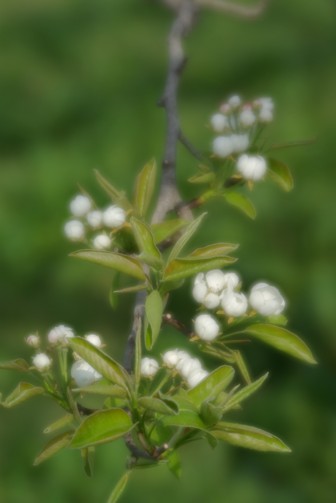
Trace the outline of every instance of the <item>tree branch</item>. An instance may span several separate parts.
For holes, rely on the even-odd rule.
[[[242,5],[234,3],[224,0],[195,0],[195,2],[199,7],[203,7],[233,15],[237,17],[249,19],[254,19],[262,14],[266,8],[270,0],[262,0],[255,5],[251,6]]]
[[[130,374],[133,370],[134,364],[135,344],[136,340],[136,335],[138,331],[142,319],[144,314],[145,301],[146,297],[146,291],[142,290],[136,294],[135,304],[133,314],[133,321],[132,328],[127,341],[125,353],[124,358],[124,367]]]

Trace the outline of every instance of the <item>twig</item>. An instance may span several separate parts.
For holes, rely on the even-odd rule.
[[[163,315],[163,322],[173,327],[177,330],[185,335],[189,338],[192,337],[193,333],[181,322],[173,317],[170,313],[167,313]]]
[[[134,367],[134,361],[135,347],[136,335],[144,313],[144,307],[146,295],[146,291],[142,290],[136,294],[135,304],[133,314],[133,323],[132,328],[127,341],[125,353],[124,358],[124,366],[127,372],[131,373]]]
[[[242,5],[224,0],[195,0],[195,2],[199,7],[203,7],[222,12],[241,18],[250,19],[254,19],[259,16],[263,13],[266,7],[270,0],[262,0],[257,4],[252,6],[248,6]]]
[[[180,130],[178,137],[179,140],[182,145],[188,150],[190,154],[198,160],[204,163],[205,157],[196,147],[194,147],[185,135]]]

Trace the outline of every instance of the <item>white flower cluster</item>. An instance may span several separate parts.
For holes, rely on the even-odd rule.
[[[168,369],[178,373],[183,379],[187,383],[188,387],[193,388],[209,375],[207,371],[203,369],[202,364],[199,359],[191,356],[185,351],[177,349],[173,349],[165,352],[162,356],[163,365]],[[159,370],[160,366],[157,360],[148,357],[144,357],[141,362],[141,375],[145,378],[153,378]]]
[[[210,119],[210,124],[213,130],[218,136],[215,137],[212,144],[212,151],[215,156],[224,159],[232,155],[238,155],[248,151],[258,126],[273,121],[274,104],[271,98],[267,97],[261,97],[251,102],[243,103],[239,95],[234,95],[229,98]],[[255,181],[261,179],[265,174],[267,167],[265,159],[259,155],[251,155],[246,154],[238,156],[236,167],[237,171],[247,180]]]
[[[245,315],[250,307],[259,314],[265,316],[280,315],[286,306],[285,300],[277,288],[273,286],[263,282],[258,283],[253,286],[248,296],[239,291],[241,281],[239,276],[234,272],[224,272],[220,270],[213,270],[206,273],[199,273],[194,280],[192,292],[194,299],[208,309],[216,309],[221,307],[227,317],[239,317]],[[194,321],[194,329],[197,336],[201,339],[208,342],[213,340],[219,336],[220,332],[220,325],[216,319],[211,315],[207,313],[202,313],[197,315]]]
[[[93,208],[93,204],[90,198],[85,195],[79,194],[72,199],[69,206],[72,218],[64,224],[64,234],[70,241],[77,242],[85,241],[88,233],[92,242],[93,247],[98,250],[105,250],[110,248],[112,244],[112,239],[108,233],[110,230],[119,228],[126,222],[126,214],[123,208],[116,205],[112,205],[103,210]]]

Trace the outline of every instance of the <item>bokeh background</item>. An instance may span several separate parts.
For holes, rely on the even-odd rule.
[[[269,138],[277,142],[316,137],[313,145],[279,151],[279,157],[293,168],[296,190],[288,195],[269,183],[259,183],[252,195],[260,216],[253,222],[223,204],[211,203],[209,217],[198,239],[199,243],[224,240],[241,243],[237,267],[247,286],[261,278],[277,284],[289,300],[288,312],[292,329],[307,340],[320,363],[312,368],[256,344],[248,354],[255,377],[272,368],[270,381],[246,406],[239,419],[275,432],[294,448],[290,456],[256,453],[224,446],[213,451],[206,445],[192,445],[183,451],[183,476],[180,483],[162,468],[136,472],[122,502],[247,503],[330,503],[336,501],[335,282],[336,225],[335,158],[336,80],[336,6],[335,1],[275,0],[262,18],[251,23],[205,12],[186,44],[190,59],[180,92],[181,121],[185,132],[200,150],[208,149],[210,136],[205,124],[222,99],[237,91],[248,99],[262,95],[273,96],[277,106],[277,120],[269,129]],[[67,204],[80,183],[103,205],[107,202],[94,180],[93,169],[97,167],[118,186],[131,192],[137,170],[151,157],[161,158],[164,134],[164,116],[155,105],[163,87],[166,68],[166,37],[171,19],[170,13],[152,1],[126,0],[13,0],[0,3],[0,288],[1,360],[29,354],[23,343],[24,336],[39,329],[42,335],[53,325],[61,322],[71,325],[81,334],[92,330],[102,334],[116,357],[121,358],[130,319],[132,297],[122,297],[118,310],[113,312],[107,299],[112,277],[104,270],[66,257],[73,247],[62,238],[62,226],[68,215]],[[13,410],[0,410],[0,503],[63,503],[104,501],[123,470],[126,452],[122,442],[98,448],[95,478],[86,478],[77,452],[64,452],[35,469],[31,462],[45,441],[41,430],[59,414],[53,405],[38,398]],[[179,153],[179,178],[182,192],[189,198],[194,190],[185,180],[195,172],[196,162],[181,149]],[[171,308],[183,319],[190,319],[196,309],[189,295],[190,284],[177,293]],[[7,371],[0,374],[1,390],[6,393],[15,385],[19,377]]]

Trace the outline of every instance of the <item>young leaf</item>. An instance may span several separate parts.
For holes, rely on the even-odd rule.
[[[230,384],[234,376],[234,370],[231,366],[223,365],[215,370],[198,384],[198,385],[188,391],[188,397],[192,403],[194,403],[198,408],[204,401],[208,401],[213,399]]]
[[[180,457],[177,451],[176,450],[172,450],[168,455],[166,459],[167,459],[167,464],[168,468],[174,476],[178,479],[180,479],[181,473],[181,462]]]
[[[204,272],[213,269],[221,268],[225,266],[233,264],[238,259],[227,256],[202,259],[198,259],[194,258],[189,255],[189,256],[180,259],[176,259],[169,263],[164,271],[162,282],[174,282],[197,274],[200,272]]]
[[[129,377],[128,375],[121,365],[114,360],[108,355],[85,340],[78,337],[69,339],[69,344],[73,350],[82,358],[90,364],[90,365],[107,379],[125,389],[128,389],[129,383]]]
[[[74,419],[74,416],[71,414],[66,414],[51,424],[43,430],[44,435],[45,434],[49,434],[62,428],[66,426],[71,423]]]
[[[209,245],[195,249],[187,257],[193,257],[201,259],[222,257],[236,250],[239,246],[238,244],[228,243],[218,243]]]
[[[239,390],[229,398],[225,404],[224,409],[226,411],[234,407],[240,403],[245,400],[259,389],[267,378],[269,373],[267,373],[257,380]]]
[[[283,162],[270,157],[268,160],[268,168],[269,166],[268,172],[269,176],[283,189],[286,191],[289,191],[293,189],[294,183],[289,167]]]
[[[134,385],[135,393],[137,393],[141,378],[141,370],[142,348],[142,317],[140,316],[139,315],[135,338],[135,351],[134,374]]]
[[[125,195],[125,193],[116,189],[98,170],[95,170],[96,177],[98,182],[103,189],[111,198],[116,204],[120,204],[125,210],[128,210],[132,208],[131,204],[130,203]]]
[[[235,207],[241,211],[251,219],[255,219],[256,215],[256,211],[255,207],[250,199],[240,192],[229,191],[231,192],[225,192],[223,195],[225,199],[230,205]]]
[[[215,177],[215,173],[211,171],[207,172],[201,172],[194,175],[188,179],[188,182],[194,184],[209,184],[214,181]]]
[[[89,250],[81,250],[76,252],[71,253],[70,256],[91,262],[113,269],[119,271],[143,281],[146,279],[146,276],[139,260],[133,257],[118,253]]]
[[[61,450],[69,445],[72,434],[72,432],[66,432],[49,441],[45,447],[39,455],[34,459],[33,465],[36,466],[45,461],[57,453]]]
[[[142,397],[138,399],[138,404],[142,407],[148,410],[159,413],[159,414],[168,415],[176,414],[176,411],[173,409],[162,400],[152,397]]]
[[[81,450],[81,454],[83,461],[84,466],[84,470],[87,476],[91,477],[93,475],[94,461],[95,448],[93,447],[86,447]]]
[[[133,425],[132,421],[128,414],[123,410],[119,408],[98,411],[87,417],[84,420],[75,432],[69,447],[76,448],[82,448],[103,443],[109,442],[124,435],[132,429]]]
[[[222,418],[223,414],[223,408],[219,406],[217,406],[210,402],[206,401],[202,403],[200,414],[202,419],[206,425],[211,426],[216,424]]]
[[[197,413],[190,411],[182,411],[177,414],[169,416],[164,416],[162,419],[162,423],[166,426],[174,426],[192,428],[202,430],[207,430],[207,428]]]
[[[188,221],[180,219],[170,219],[172,220],[167,220],[163,222],[154,224],[153,223],[151,227],[155,242],[158,244],[173,236],[177,232],[187,225]]]
[[[144,258],[147,258],[153,262],[153,264],[161,265],[161,254],[156,245],[152,234],[150,228],[147,224],[136,218],[134,216],[129,220],[132,227],[134,237],[141,253]]]
[[[110,396],[117,398],[125,398],[127,395],[125,389],[119,385],[115,384],[111,384],[109,380],[105,379],[101,379],[91,384],[91,385],[79,388],[74,388],[73,391],[75,392],[79,391],[82,395],[84,393],[88,394]]]
[[[1,362],[0,365],[0,369],[3,370],[11,370],[20,371],[24,372],[29,371],[29,364],[23,359],[19,358],[17,359],[5,362]]]
[[[171,251],[167,260],[168,265],[178,256],[184,247],[191,238],[198,228],[207,213],[203,213],[197,218],[189,223],[185,229],[183,233],[175,244]]]
[[[254,427],[233,423],[223,422],[217,424],[215,429],[211,431],[212,435],[216,437],[216,438],[237,446],[260,451],[269,452],[283,452],[281,453],[291,452],[291,449],[277,437],[263,430]]]
[[[117,503],[117,502],[124,491],[128,482],[131,473],[130,469],[123,474],[123,475],[116,485],[108,499],[107,503]]]
[[[138,175],[136,179],[134,199],[134,208],[136,213],[140,216],[145,215],[151,201],[155,186],[156,176],[157,171],[156,164],[155,160],[153,159],[145,165]]]
[[[146,345],[147,349],[151,349],[153,346],[159,334],[161,326],[163,310],[164,309],[163,302],[161,296],[157,290],[153,290],[146,298],[145,307],[145,311],[148,324]]]
[[[33,397],[44,393],[45,392],[44,388],[35,386],[30,383],[26,382],[20,382],[17,387],[13,390],[1,404],[4,408],[11,408]]]
[[[241,333],[247,333],[253,337],[271,346],[292,356],[311,364],[317,363],[308,346],[295,334],[282,327],[269,324],[253,324],[241,331]]]
[[[238,350],[233,350],[232,353],[233,358],[236,364],[241,375],[247,384],[251,384],[251,379],[247,365],[243,357],[241,352]]]

